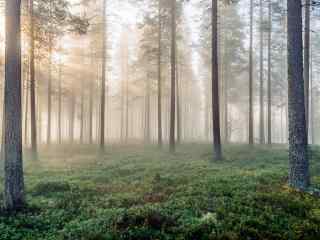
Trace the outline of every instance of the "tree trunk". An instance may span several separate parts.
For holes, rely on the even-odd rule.
[[[161,71],[162,71],[161,65],[162,49],[162,31],[161,12],[161,0],[158,0],[158,145],[161,149],[163,143],[162,134],[162,75]]]
[[[37,133],[36,112],[36,104],[35,85],[35,54],[34,50],[35,46],[34,33],[34,21],[33,16],[34,18],[33,9],[33,0],[30,0],[29,10],[30,12],[30,54],[30,99],[31,121],[31,152],[33,159],[37,159]]]
[[[268,88],[268,117],[267,121],[268,137],[268,144],[272,144],[272,108],[271,103],[272,105],[271,99],[272,95],[271,97],[271,44],[272,24],[272,17],[271,0],[269,0],[268,5],[268,49],[268,84],[267,82]]]
[[[179,62],[177,57],[176,70],[176,94],[177,114],[177,143],[180,144],[181,142],[181,128],[182,130],[181,121],[181,98],[180,93],[181,95],[180,82],[180,67]]]
[[[90,82],[89,93],[89,143],[92,144],[93,142],[93,106],[94,88],[94,84],[95,74],[93,74],[93,80],[92,78]],[[91,65],[93,68],[94,64],[94,56],[91,56],[92,60],[92,64]]]
[[[5,5],[5,9],[6,23],[5,27],[6,31],[5,66],[5,138],[4,150],[5,156],[5,178],[4,201],[4,206],[6,210],[13,211],[18,210],[23,207],[25,203],[24,188],[23,166],[22,151],[22,116],[21,93],[21,35],[20,31],[21,25],[20,19],[21,11],[21,0],[6,0]]]
[[[25,104],[24,121],[25,121],[24,126],[24,143],[25,147],[28,147],[28,116],[29,108],[28,110],[29,104],[29,95],[28,72],[25,75],[25,82],[24,86],[25,90]]]
[[[175,152],[175,127],[176,119],[175,121],[176,95],[175,97],[176,91],[176,0],[172,0],[171,3],[171,88],[170,119],[170,129],[169,144],[169,148],[171,153]]]
[[[295,188],[304,190],[310,185],[309,164],[307,150],[307,137],[306,126],[305,103],[304,89],[303,68],[303,54],[302,31],[302,11],[301,0],[291,0],[287,2],[288,16],[288,81],[289,113],[289,164],[290,168],[289,179],[289,185]]]
[[[260,103],[260,109],[259,107],[260,113],[260,124],[259,128],[260,132],[260,144],[264,144],[265,143],[264,122],[264,73],[264,53],[263,30],[264,32],[263,25],[263,4],[262,0],[260,0],[260,99],[259,97]]]
[[[58,88],[58,143],[61,144],[62,142],[62,108],[62,69],[61,62],[59,65]]]
[[[308,137],[309,127],[309,95],[310,87],[309,89],[310,73],[310,10],[311,0],[305,0],[305,12],[304,41],[304,83],[305,105],[306,123],[306,127],[307,135]],[[308,138],[307,136],[307,140],[308,142]]]
[[[81,82],[81,94],[80,117],[80,143],[83,144],[84,142],[84,107],[85,91],[85,87],[84,80],[82,77]]]
[[[214,152],[214,160],[221,160],[222,158],[221,144],[220,123],[220,115],[219,92],[219,79],[218,56],[218,0],[212,0],[212,110],[213,130]]]
[[[106,36],[107,18],[106,14],[107,0],[103,0],[103,22],[102,27],[103,25],[102,36],[102,40],[103,44],[102,49],[102,70],[101,87],[101,91],[100,120],[100,151],[104,153],[105,147],[105,95],[106,75],[106,61],[107,55],[106,57],[107,45]]]
[[[249,144],[252,145],[254,144],[254,132],[253,123],[254,119],[253,106],[253,0],[250,0],[250,35],[249,64],[249,135]]]

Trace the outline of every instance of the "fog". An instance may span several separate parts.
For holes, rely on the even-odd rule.
[[[319,226],[319,164],[320,120],[319,101],[320,21],[319,1],[232,0],[210,1],[186,0],[24,0],[20,1],[0,0],[0,121],[1,137],[0,180],[5,182],[0,188],[0,205],[0,229],[6,229],[3,239],[243,239],[274,239],[279,238],[310,239],[320,237]],[[26,221],[19,236],[19,221]],[[59,209],[62,220],[58,225],[56,218]],[[6,215],[19,213],[11,219]],[[47,229],[42,226],[45,222],[50,224]]]

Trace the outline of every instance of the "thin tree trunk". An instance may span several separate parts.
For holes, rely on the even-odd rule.
[[[264,127],[265,129],[264,122],[264,73],[264,51],[263,32],[264,31],[263,26],[263,4],[262,0],[260,0],[260,99],[260,106],[259,111],[260,109],[260,124],[259,128],[260,132],[260,144],[264,144],[265,142],[265,138]]]
[[[61,62],[59,65],[58,88],[58,143],[61,144],[62,142],[62,69]]]
[[[313,82],[313,61],[312,46],[310,46],[310,82],[310,122],[311,144],[315,144],[315,128],[314,117],[315,119],[314,113],[315,109],[314,104],[314,99]]]
[[[34,25],[33,0],[30,0],[29,6],[30,16],[30,69],[30,99],[31,121],[31,150],[32,158],[36,160],[37,158],[37,131],[36,112],[36,104],[35,83],[35,54],[34,50],[35,46],[34,33]]]
[[[170,131],[169,144],[169,148],[171,153],[175,152],[175,127],[176,119],[175,121],[176,95],[175,97],[176,91],[176,0],[172,0],[171,3],[171,88],[170,119]]]
[[[250,38],[249,57],[249,135],[249,144],[252,145],[254,144],[254,131],[253,124],[254,118],[253,120],[254,115],[253,110],[253,0],[250,0]]]
[[[49,75],[48,84],[48,88],[47,97],[48,97],[47,101],[48,105],[47,116],[47,144],[50,145],[51,137],[51,123],[52,105],[52,94],[51,96],[52,90],[52,50],[53,44],[52,33],[50,32],[49,35],[49,64],[48,69]],[[52,8],[53,8],[52,4],[52,0],[50,0],[50,18],[52,14]],[[51,32],[52,30],[52,26],[50,26],[50,30]]]
[[[179,70],[180,72],[180,67],[178,59],[177,58],[176,71],[176,95],[177,113],[177,143],[180,144],[181,142],[181,107],[181,98],[180,93],[181,95],[180,82],[180,75]]]
[[[93,142],[93,102],[94,88],[94,84],[95,74],[93,74],[93,80],[92,78],[90,82],[89,93],[89,143],[92,144]],[[90,56],[92,57],[92,68],[94,65],[94,56]]]
[[[162,147],[163,143],[162,130],[162,75],[161,71],[162,71],[161,65],[162,49],[162,31],[161,12],[161,0],[158,0],[158,146],[161,147]]]
[[[6,31],[5,50],[5,104],[5,142],[4,146],[5,158],[5,173],[4,206],[8,211],[13,211],[21,209],[25,205],[24,186],[23,168],[22,145],[22,115],[21,92],[21,35],[20,31],[21,25],[20,19],[21,13],[21,0],[6,0],[5,5],[5,9],[6,23],[5,27]]]
[[[219,64],[218,57],[218,0],[212,0],[212,110],[213,130],[214,152],[214,160],[222,160],[221,142],[220,125],[220,115],[219,92],[219,67],[218,62]]]
[[[271,0],[269,0],[268,5],[268,23],[269,27],[268,28],[268,117],[267,121],[268,137],[268,144],[272,144],[272,119],[271,117],[272,113],[271,88],[271,44],[272,24],[272,17]]]
[[[84,142],[84,107],[85,91],[85,87],[84,80],[82,77],[81,82],[81,97],[80,114],[80,143],[83,144]]]
[[[305,102],[306,126],[307,136],[308,136],[309,128],[309,99],[310,101],[309,95],[310,87],[309,89],[310,73],[310,10],[311,0],[305,0],[305,12],[304,41],[304,68],[304,88]],[[308,138],[307,137],[307,142],[308,140]]]
[[[24,126],[24,142],[26,148],[28,145],[28,114],[29,108],[28,110],[29,102],[29,94],[28,77],[28,71],[25,75],[25,87],[24,85],[25,91],[25,98],[24,121],[25,121]]]
[[[310,185],[309,164],[307,150],[307,137],[306,126],[305,103],[304,89],[303,68],[303,53],[302,30],[302,11],[301,0],[292,0],[287,1],[288,21],[288,73],[289,121],[289,185],[294,188],[305,190]]]
[[[107,23],[107,15],[106,10],[107,4],[107,0],[103,0],[103,21],[102,40],[103,44],[102,49],[102,70],[101,87],[101,91],[100,120],[100,151],[103,152],[105,151],[105,100],[106,70],[106,64],[107,58],[106,54],[107,48],[107,41],[106,39],[107,35],[106,31]]]

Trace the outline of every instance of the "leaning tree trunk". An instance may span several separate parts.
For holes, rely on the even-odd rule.
[[[22,150],[22,117],[21,94],[21,35],[20,31],[21,25],[20,19],[21,11],[21,0],[6,0],[5,6],[6,20],[6,28],[5,73],[5,138],[4,150],[5,156],[5,179],[4,202],[4,206],[7,210],[12,211],[19,210],[25,204],[24,189],[23,167]]]
[[[212,0],[212,107],[213,131],[214,153],[214,160],[221,160],[222,158],[221,144],[220,121],[220,115],[219,92],[219,79],[218,56],[218,0]]]
[[[292,0],[287,1],[288,17],[288,83],[289,113],[289,170],[290,168],[289,177],[289,185],[295,188],[304,190],[310,185],[309,164],[307,150],[307,135],[306,128],[305,105],[303,69],[303,54],[302,31],[302,11],[301,0]]]
[[[170,127],[169,146],[170,152],[175,152],[175,127],[176,119],[175,121],[176,95],[176,43],[176,0],[172,0],[171,7],[171,87],[170,118]]]
[[[253,0],[250,0],[250,38],[249,57],[249,135],[249,144],[252,145],[254,144],[254,135],[253,120],[254,116],[253,109]]]

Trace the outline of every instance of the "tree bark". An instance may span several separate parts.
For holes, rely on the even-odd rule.
[[[301,0],[292,0],[287,1],[288,21],[288,83],[289,111],[289,185],[295,188],[304,190],[310,185],[309,164],[307,150],[307,136],[306,127],[305,104],[304,88],[303,69],[303,54],[302,31],[302,11]]]
[[[162,54],[162,30],[161,11],[161,0],[158,0],[158,146],[161,148],[163,144],[162,129],[162,72],[161,74],[162,68],[161,62]]]
[[[60,63],[59,66],[58,86],[58,143],[61,144],[62,142],[62,63]]]
[[[169,148],[171,153],[175,152],[176,145],[175,142],[175,125],[176,121],[175,117],[176,99],[175,93],[176,95],[176,0],[172,0],[171,3],[171,87],[170,118],[170,129],[169,144]]]
[[[218,57],[218,0],[212,0],[212,109],[213,131],[214,153],[214,160],[222,160],[221,140],[220,125],[220,115],[219,92],[219,71],[218,62],[219,64]]]
[[[102,49],[102,68],[101,87],[101,91],[100,120],[100,151],[103,152],[105,151],[105,98],[106,76],[106,61],[107,55],[106,57],[107,45],[106,36],[107,18],[106,14],[107,0],[103,0],[103,22],[102,27],[103,25],[102,34],[102,40],[103,44]]]
[[[265,143],[264,122],[264,73],[264,53],[263,30],[264,32],[263,25],[263,4],[262,0],[260,0],[260,99],[259,97],[260,103],[260,109],[259,107],[260,115],[260,124],[259,128],[260,134],[260,144],[264,144]]]
[[[309,103],[310,99],[309,94],[310,89],[309,85],[310,77],[310,10],[311,0],[305,0],[305,10],[304,39],[304,88],[305,100],[306,122],[306,126],[307,136],[308,136],[309,128]],[[308,140],[308,138],[307,137],[307,142]]]
[[[4,146],[5,160],[5,179],[4,202],[4,207],[9,211],[13,211],[21,209],[25,203],[23,168],[22,145],[22,116],[21,93],[21,23],[20,19],[21,13],[21,0],[6,0],[5,5],[5,9],[6,23],[5,28],[6,34],[5,63],[6,61],[5,70],[5,142]]]
[[[271,82],[271,44],[272,24],[272,17],[271,0],[269,0],[268,5],[268,50],[268,80],[267,84],[268,90],[268,115],[267,124],[268,134],[268,138],[267,142],[269,145],[272,144],[272,105]]]
[[[254,119],[253,106],[253,0],[250,0],[250,36],[249,59],[249,135],[249,144],[252,145],[254,144],[254,132],[253,123]]]
[[[30,0],[29,6],[30,22],[30,75],[30,99],[31,121],[31,152],[33,159],[37,160],[37,135],[36,104],[35,83],[35,50],[34,29],[34,25],[33,0]]]

